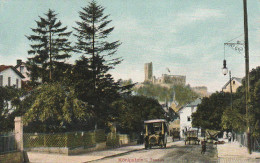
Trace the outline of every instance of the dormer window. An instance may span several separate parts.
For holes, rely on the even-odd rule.
[[[24,71],[24,66],[20,66],[20,71],[23,75]]]

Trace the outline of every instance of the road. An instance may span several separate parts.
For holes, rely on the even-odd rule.
[[[207,150],[205,154],[201,154],[201,145],[185,145],[183,141],[179,141],[175,142],[171,142],[167,144],[167,148],[166,149],[157,147],[153,147],[152,149],[146,150],[137,145],[135,151],[102,159],[95,161],[91,161],[95,163],[103,162],[101,163],[122,162],[217,162],[216,151],[216,147],[212,145],[207,145]]]

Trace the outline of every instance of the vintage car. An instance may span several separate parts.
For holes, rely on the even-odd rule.
[[[152,146],[160,146],[166,148],[167,140],[167,134],[168,130],[167,121],[164,119],[153,119],[155,120],[150,120],[144,121],[144,125],[145,133],[144,135],[145,149],[152,148]]]

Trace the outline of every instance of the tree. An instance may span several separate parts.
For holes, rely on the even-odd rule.
[[[192,125],[195,127],[200,127],[205,129],[220,130],[222,129],[221,121],[222,117],[224,111],[231,106],[230,103],[230,93],[219,92],[215,92],[217,93],[213,93],[210,97],[204,97],[202,100],[201,104],[198,105],[197,110],[196,112],[192,114]]]
[[[93,79],[94,84],[93,89],[95,91],[98,80],[102,79],[107,72],[122,61],[121,58],[111,58],[116,52],[121,43],[119,41],[109,42],[106,39],[111,33],[114,29],[114,27],[105,28],[112,21],[107,19],[109,15],[104,15],[104,9],[101,5],[97,5],[95,1],[92,1],[88,6],[83,8],[83,11],[80,11],[79,14],[82,22],[76,22],[78,27],[73,28],[77,31],[75,35],[77,38],[76,47],[79,52],[84,55],[87,55],[91,63],[91,68]]]
[[[14,110],[16,109],[15,104],[16,102],[17,104],[17,98],[19,101],[19,95],[22,93],[20,89],[17,89],[13,87],[0,87],[0,124],[0,133],[3,132],[8,132],[12,130],[14,126],[14,119],[15,115]]]
[[[245,78],[243,78],[242,82],[242,86],[240,86],[235,94],[234,102],[233,106],[233,110],[228,110],[224,112],[222,119],[222,124],[224,129],[229,129],[231,128],[237,131],[244,132],[246,129],[247,125],[245,105]],[[259,120],[260,114],[260,67],[251,70],[249,75],[250,77],[250,89],[249,94],[250,100],[248,103],[248,111],[249,123],[253,136],[256,136],[260,134],[260,124]]]
[[[75,129],[73,128],[79,129],[82,122],[86,122],[91,117],[90,106],[86,103],[76,98],[74,90],[68,87],[63,86],[58,83],[53,83],[49,84],[44,84],[38,87],[32,95],[36,97],[32,104],[28,110],[25,114],[25,121],[31,128],[30,132],[48,132],[69,131]]]
[[[72,51],[72,47],[70,46],[71,42],[68,41],[68,38],[71,34],[71,32],[66,32],[67,27],[62,27],[62,23],[56,19],[57,13],[56,15],[54,11],[49,9],[49,11],[45,14],[46,18],[39,16],[40,20],[36,22],[37,26],[36,28],[32,28],[33,34],[29,36],[25,36],[32,42],[31,48],[28,52],[29,55],[33,55],[33,57],[28,58],[28,69],[30,73],[32,81],[35,82],[40,78],[43,83],[53,80],[55,81],[59,81],[63,74],[62,73],[66,70],[67,66],[64,62],[66,59],[70,57],[70,52]]]
[[[191,88],[187,86],[177,85],[170,87],[165,87],[158,84],[144,83],[144,85],[143,86],[139,88],[135,88],[134,91],[138,93],[136,94],[143,95],[149,97],[154,98],[160,101],[172,101],[174,97],[175,99],[179,104],[179,105],[183,105],[188,103],[196,99],[198,96],[195,92],[191,90]]]
[[[117,123],[120,130],[125,133],[140,132],[143,130],[143,126],[144,120],[156,119],[161,118],[165,118],[163,109],[157,100],[143,96],[129,96],[129,97],[115,101],[112,105],[110,121],[115,122]]]
[[[80,91],[78,95],[80,96],[82,100],[94,106],[94,110],[96,117],[104,123],[108,115],[109,105],[114,101],[120,98],[120,93],[124,88],[120,86],[120,82],[115,82],[112,76],[107,72],[112,69],[118,64],[123,60],[123,59],[114,57],[118,48],[122,44],[118,41],[109,42],[107,38],[111,33],[114,29],[114,27],[107,27],[112,20],[108,20],[109,15],[104,15],[104,9],[101,5],[97,5],[95,1],[91,1],[87,7],[82,8],[83,11],[79,11],[79,15],[82,21],[76,22],[78,27],[74,27],[76,34],[73,34],[77,37],[76,47],[77,53],[84,55],[78,62],[81,67],[85,65],[86,68],[84,68],[88,76],[84,76],[89,79],[82,82],[75,85],[78,91],[81,86],[80,84],[87,86]],[[91,79],[88,78],[91,74]],[[77,67],[81,70],[83,68]],[[79,71],[75,69],[75,72]]]

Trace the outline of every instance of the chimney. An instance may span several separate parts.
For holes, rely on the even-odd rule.
[[[21,64],[22,62],[22,60],[20,59],[17,60],[17,65]]]

